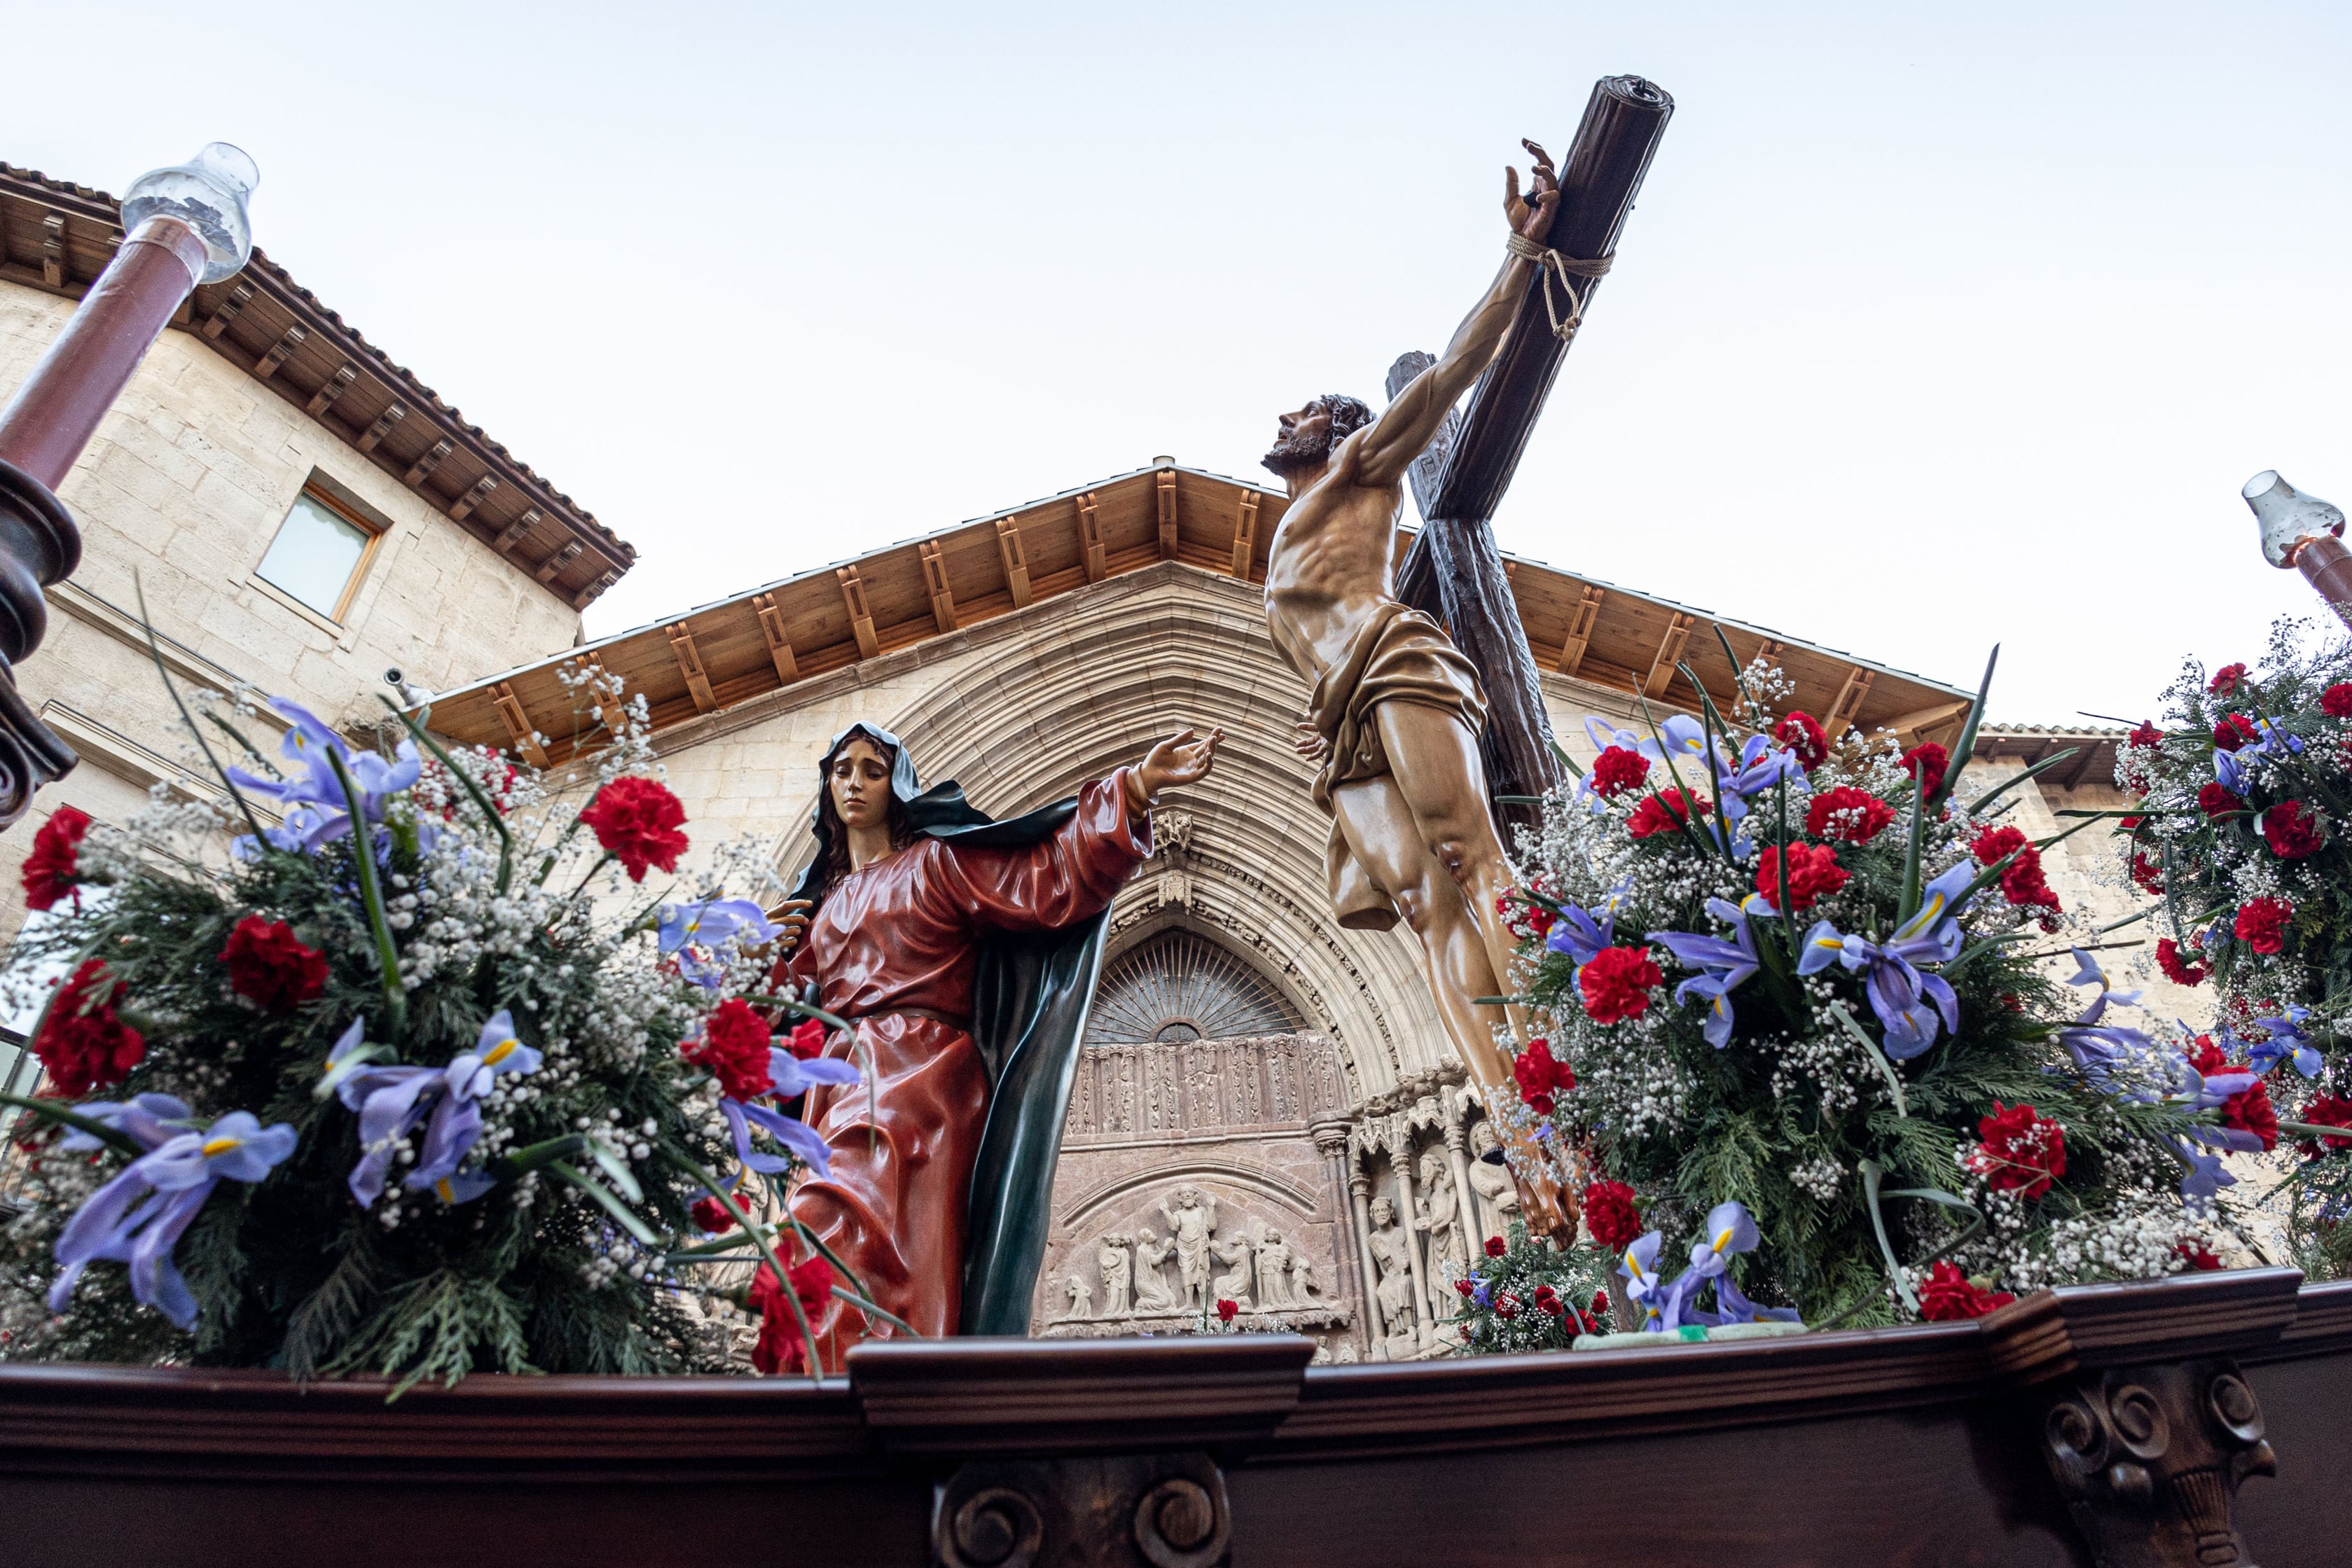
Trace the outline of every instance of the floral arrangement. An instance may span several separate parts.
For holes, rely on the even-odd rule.
[[[1555,1152],[1596,1244],[1625,1255],[1621,1272],[1649,1328],[1691,1321],[1699,1286],[1713,1281],[1716,1316],[1795,1311],[1809,1323],[1881,1322],[1990,1310],[2012,1293],[2063,1281],[2165,1274],[2212,1255],[2221,1148],[2238,1146],[2227,1107],[2257,1085],[2243,1074],[2195,1065],[2187,1044],[2119,1021],[2137,996],[2113,990],[2088,947],[2071,949],[2085,1007],[2044,966],[2070,948],[2044,945],[2069,919],[2043,874],[2039,842],[2008,821],[2014,779],[1964,800],[1947,749],[1847,736],[1834,746],[1811,716],[1771,707],[1788,690],[1778,671],[1763,661],[1737,672],[1744,724],[1712,705],[1637,734],[1589,720],[1599,757],[1573,785],[1549,796],[1519,858],[1530,874],[1504,907],[1523,942],[1518,979],[1542,1033],[1517,1056],[1515,1120]],[[1695,1237],[1694,1273],[1658,1279],[1664,1236]],[[1958,755],[1970,756],[1984,692],[1965,720]]]
[[[2352,1061],[2342,1046],[2352,1011],[2352,641],[2311,639],[2307,623],[2289,619],[2275,626],[2262,673],[2235,662],[2210,674],[2192,661],[2164,695],[2164,724],[2140,723],[2117,750],[2116,781],[2144,801],[2116,831],[2126,871],[2138,888],[2157,896],[2155,964],[2175,984],[2211,988],[2211,1028],[2194,1043],[2200,1055],[2253,1077],[2265,1090],[2260,1105],[2235,1123],[2249,1145],[2267,1151],[2295,1133],[2300,1161],[2287,1183],[2289,1236],[2305,1272],[2323,1279],[2352,1272],[2352,1229],[2338,1225],[2352,1205],[2352,1134],[2330,1135],[2330,1128],[2352,1129]]]
[[[1463,1302],[1451,1322],[1471,1354],[1568,1349],[1577,1336],[1612,1333],[1607,1260],[1600,1252],[1580,1246],[1564,1250],[1530,1243],[1524,1227],[1514,1222],[1507,1243],[1501,1238],[1487,1239],[1484,1259],[1475,1262],[1471,1273],[1453,1282]]]
[[[57,916],[20,944],[17,965],[63,969],[30,1036],[47,1079],[40,1097],[13,1098],[31,1209],[0,1236],[0,1355],[283,1367],[299,1376],[357,1373],[454,1380],[470,1370],[650,1373],[723,1368],[698,1304],[741,1302],[761,1322],[755,1362],[771,1372],[806,1365],[810,1315],[834,1295],[867,1304],[855,1281],[787,1219],[763,1222],[797,1171],[825,1166],[825,1146],[789,1109],[811,1085],[855,1082],[856,1067],[824,1056],[824,1015],[779,1039],[770,1019],[814,1010],[766,993],[772,927],[755,901],[721,895],[724,879],[772,883],[747,845],[725,850],[690,885],[649,894],[648,873],[674,873],[689,848],[681,804],[647,769],[642,710],[590,760],[583,808],[494,752],[445,749],[412,721],[362,747],[282,698],[267,705],[288,727],[275,759],[245,738],[257,707],[198,693],[189,731],[223,787],[219,801],[156,801],[117,828],[62,809],[44,826],[24,871],[28,900]]]

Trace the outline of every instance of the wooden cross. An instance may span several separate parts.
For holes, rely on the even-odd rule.
[[[1465,411],[1451,412],[1438,437],[1409,470],[1423,525],[1398,573],[1398,598],[1444,622],[1456,644],[1479,672],[1491,706],[1482,745],[1490,796],[1538,795],[1563,781],[1537,671],[1490,525],[1570,345],[1553,331],[1554,314],[1568,314],[1559,277],[1538,268],[1498,356],[1472,391]],[[1609,259],[1673,109],[1671,96],[1639,76],[1606,78],[1596,84],[1559,176],[1561,194],[1547,245],[1572,261]],[[1400,358],[1387,374],[1391,399],[1432,360],[1415,351]],[[1599,278],[1578,278],[1578,297],[1588,303]]]

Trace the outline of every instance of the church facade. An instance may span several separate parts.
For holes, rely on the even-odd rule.
[[[1455,1279],[1516,1202],[1480,1102],[1439,1029],[1410,934],[1342,929],[1329,909],[1323,817],[1288,738],[1310,695],[1265,633],[1261,587],[1283,495],[1168,460],[731,596],[655,625],[583,643],[578,614],[634,559],[630,549],[258,256],[245,278],[200,292],[180,329],[166,333],[63,492],[88,538],[83,570],[50,596],[60,613],[22,685],[85,759],[0,846],[0,897],[11,900],[38,814],[66,804],[115,818],[156,787],[201,793],[211,788],[182,747],[134,615],[142,588],[169,668],[186,685],[284,692],[354,732],[377,722],[387,669],[431,693],[429,724],[452,740],[503,747],[563,775],[607,721],[583,675],[614,677],[646,701],[656,747],[698,849],[748,834],[786,875],[802,868],[825,742],[857,719],[898,732],[937,779],[956,777],[982,809],[1009,815],[1068,794],[1187,724],[1227,732],[1214,776],[1156,814],[1154,857],[1113,904],[1101,983],[1067,1119],[1032,1331],[1051,1337],[1218,1331],[1217,1301],[1236,1303],[1235,1327],[1307,1332],[1331,1360],[1408,1359],[1444,1352]],[[1588,758],[1587,716],[1626,727],[1697,704],[1685,666],[1727,701],[1733,655],[1771,657],[1832,733],[1888,731],[1902,742],[1954,740],[1969,694],[1747,623],[1524,559],[1507,568],[1561,745]],[[0,166],[0,396],[27,370],[104,260],[104,196]],[[2068,745],[2081,755],[2021,790],[2021,826],[2054,832],[2056,809],[2112,804],[2113,733],[2004,730],[1980,734],[1972,767],[2006,776]],[[2049,853],[2049,878],[2070,907],[2127,912],[2080,838]]]

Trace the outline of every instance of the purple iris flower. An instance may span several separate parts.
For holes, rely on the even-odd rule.
[[[434,1190],[446,1204],[466,1203],[489,1190],[496,1183],[482,1171],[460,1169],[483,1131],[479,1103],[500,1075],[534,1073],[541,1064],[541,1053],[517,1040],[509,1012],[503,1009],[484,1024],[476,1045],[441,1068],[404,1065],[363,1065],[337,1080],[337,1093],[346,1107],[359,1112],[362,1158],[349,1177],[350,1190],[362,1207],[372,1207],[381,1197],[399,1147],[420,1123],[425,1123],[425,1136],[415,1165],[401,1183],[407,1190]],[[357,1023],[341,1037],[329,1061],[331,1076],[359,1042]]]
[[[2266,717],[2254,720],[2254,725],[2259,739],[2246,750],[2270,760],[2287,753],[2300,753],[2304,748],[2304,743],[2300,737]]]
[[[2184,1199],[2209,1202],[2217,1196],[2220,1187],[2236,1185],[2236,1178],[2224,1168],[2221,1156],[2200,1153],[2184,1142],[2177,1145],[2178,1152],[2189,1166],[2179,1186]]]
[[[824,1140],[804,1123],[761,1103],[748,1103],[722,1096],[719,1106],[729,1125],[739,1161],[744,1167],[765,1174],[776,1174],[790,1169],[791,1160],[754,1150],[750,1142],[750,1124],[755,1124],[768,1132],[822,1178],[829,1176],[829,1151]],[[801,1059],[788,1051],[770,1048],[771,1094],[789,1102],[818,1084],[846,1084],[859,1082],[858,1070],[849,1061],[828,1058]]]
[[[1689,762],[1695,765],[1706,758],[1706,731],[1699,720],[1682,715],[1675,715],[1668,717],[1658,730],[1664,743],[1662,750],[1658,738],[1637,741],[1638,753],[1654,762]]]
[[[290,808],[279,827],[268,832],[269,841],[282,848],[299,847],[289,841],[299,831],[300,848],[312,851],[351,831],[350,804],[330,758],[340,758],[358,796],[362,814],[369,822],[382,822],[387,799],[415,785],[421,774],[421,758],[412,739],[402,739],[392,760],[372,751],[355,751],[313,714],[286,698],[268,697],[268,706],[289,724],[280,746],[281,756],[300,769],[279,778],[265,778],[237,767],[227,769],[228,777],[242,789]],[[259,848],[247,834],[231,847],[243,859],[257,855]]]
[[[724,981],[724,967],[712,962],[704,955],[732,938],[740,946],[755,946],[773,939],[783,928],[768,922],[758,904],[743,899],[712,899],[692,904],[662,905],[657,919],[657,942],[662,955],[677,955],[681,976],[708,989],[717,989]]]
[[[1689,1270],[1668,1283],[1657,1271],[1657,1255],[1663,1244],[1662,1233],[1651,1230],[1628,1247],[1615,1272],[1627,1281],[1626,1297],[1642,1307],[1643,1313],[1643,1332],[1672,1332],[1681,1327],[1687,1316],[1686,1300],[1695,1281]]]
[[[1650,932],[1645,939],[1665,946],[1684,967],[1703,971],[1679,984],[1674,997],[1678,1005],[1695,995],[1707,999],[1709,1010],[1703,1035],[1709,1044],[1720,1050],[1728,1041],[1735,1020],[1728,993],[1758,972],[1759,961],[1754,935],[1741,908],[1717,897],[1706,900],[1706,912],[1732,927],[1733,940],[1702,935],[1673,932]]]
[[[1753,736],[1746,742],[1736,758],[1727,758],[1718,752],[1714,764],[1718,793],[1727,819],[1736,825],[1748,813],[1748,798],[1785,780],[1803,791],[1811,788],[1801,765],[1791,749],[1775,747],[1765,736]]]
[[[62,1270],[47,1295],[52,1312],[63,1312],[85,1267],[101,1259],[126,1264],[135,1300],[160,1310],[183,1331],[194,1326],[198,1305],[172,1258],[173,1249],[223,1178],[256,1184],[294,1151],[299,1136],[291,1124],[277,1124],[265,1128],[250,1112],[230,1112],[203,1133],[193,1129],[188,1106],[169,1095],[142,1094],[126,1105],[101,1103],[82,1108],[146,1147],[147,1151],[89,1197],[59,1232],[54,1251]],[[64,1146],[95,1147],[97,1140],[75,1134]]]
[[[2110,990],[2111,982],[2093,956],[2082,947],[2073,947],[2069,951],[2078,966],[2078,971],[2067,983],[2073,986],[2096,985],[2099,988],[2098,994],[2076,1021],[2085,1026],[2097,1024],[2109,1002],[2126,1006],[2136,1005],[2141,993],[2137,991],[2114,992]]]
[[[2299,1004],[2288,1004],[2283,1017],[2267,1017],[2252,1020],[2253,1025],[2268,1031],[2268,1040],[2249,1044],[2248,1052],[2257,1072],[2265,1074],[2282,1060],[2292,1060],[2297,1071],[2306,1078],[2316,1078],[2324,1065],[2321,1054],[2298,1027],[2309,1015],[2309,1009]]]
[[[1601,951],[1613,944],[1614,914],[1618,904],[1630,892],[1631,883],[1622,883],[1611,891],[1596,913],[1570,904],[1560,905],[1545,944],[1550,951],[1570,956],[1579,971]]]
[[[2146,1057],[2156,1049],[2153,1042],[2143,1031],[2120,1026],[2077,1026],[2061,1029],[2058,1036],[2078,1067],[2093,1083],[2103,1082],[2119,1063]]]
[[[1685,1313],[1686,1317],[1709,1316],[1723,1322],[1749,1322],[1761,1320],[1795,1322],[1802,1320],[1794,1309],[1759,1307],[1739,1290],[1729,1270],[1730,1257],[1753,1250],[1760,1242],[1759,1233],[1744,1206],[1734,1200],[1717,1205],[1708,1215],[1706,1239],[1693,1244],[1687,1293],[1695,1294],[1700,1281],[1714,1280],[1718,1314]]]
[[[1817,922],[1804,938],[1798,973],[1811,976],[1834,961],[1864,975],[1866,994],[1884,1028],[1883,1048],[1889,1060],[1907,1060],[1920,1055],[1935,1042],[1939,1019],[1945,1030],[1958,1030],[1957,994],[1940,976],[1920,971],[1918,964],[1949,961],[1958,954],[1963,937],[1956,917],[1976,867],[1963,860],[1927,885],[1919,911],[1882,944],[1839,933],[1827,920]]]
[[[2236,752],[2217,749],[2213,755],[2217,779],[2223,788],[2242,798],[2248,794],[2251,781],[2242,761]]]

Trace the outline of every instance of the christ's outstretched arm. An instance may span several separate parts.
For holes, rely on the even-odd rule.
[[[1385,487],[1401,484],[1408,467],[1435,436],[1447,413],[1496,357],[1513,319],[1534,262],[1516,253],[1509,255],[1486,296],[1465,319],[1442,355],[1398,394],[1359,440],[1355,455],[1356,481],[1363,486]],[[1514,232],[1541,246],[1549,234],[1559,195],[1550,159],[1536,142],[1522,141],[1534,159],[1529,201],[1521,197],[1516,168],[1507,168],[1506,215]]]

